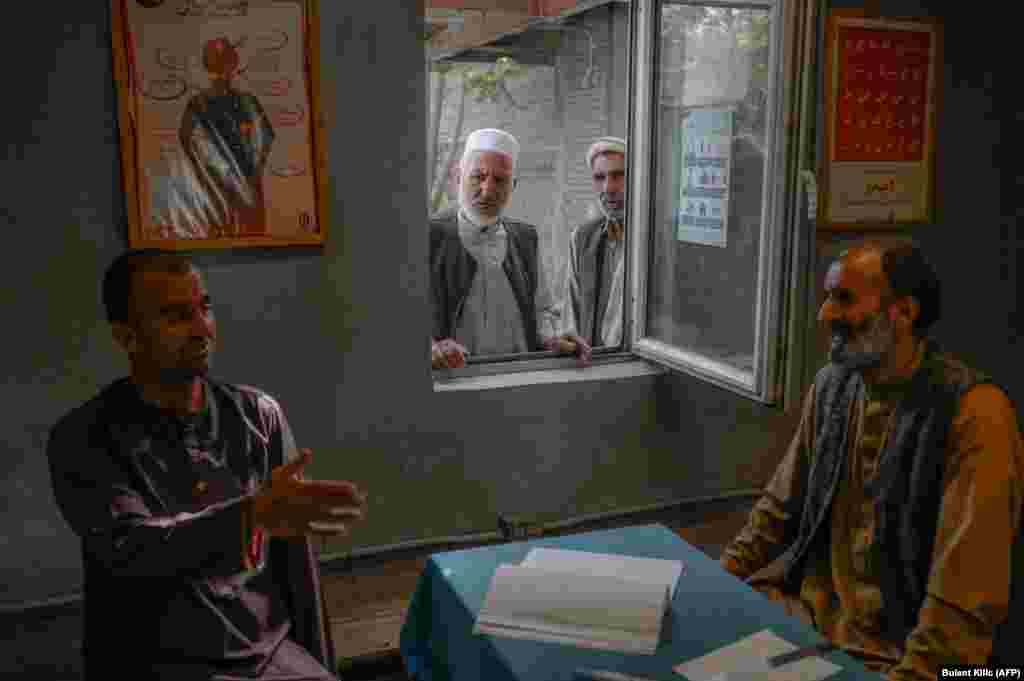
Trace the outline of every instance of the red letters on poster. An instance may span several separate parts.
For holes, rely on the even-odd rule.
[[[927,132],[928,97],[931,39],[930,33],[917,31],[851,27],[838,28],[838,85],[835,130],[835,161],[922,161]]]

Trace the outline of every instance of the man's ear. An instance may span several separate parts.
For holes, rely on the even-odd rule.
[[[121,322],[113,322],[111,326],[112,335],[116,343],[120,347],[130,356],[135,352],[138,342],[137,333],[135,329],[128,324]]]
[[[905,296],[894,301],[890,307],[890,320],[894,322],[899,322],[905,325],[907,329],[911,328],[920,315],[920,304],[913,296]]]

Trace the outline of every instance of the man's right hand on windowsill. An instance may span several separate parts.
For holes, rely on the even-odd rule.
[[[448,368],[460,368],[465,366],[465,358],[468,354],[467,349],[453,340],[453,339],[448,338],[437,341],[431,341],[431,363],[433,369]]]

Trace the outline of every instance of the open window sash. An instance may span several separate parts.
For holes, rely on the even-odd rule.
[[[631,92],[628,205],[629,263],[627,270],[626,338],[633,353],[669,369],[691,375],[761,402],[798,401],[805,380],[809,319],[811,289],[808,276],[813,237],[799,185],[801,163],[805,161],[815,112],[812,89],[816,23],[814,0],[748,0],[743,2],[636,0],[632,7]],[[744,357],[731,356],[657,333],[656,322],[651,313],[657,288],[666,289],[653,270],[660,238],[664,242],[666,227],[678,231],[680,222],[657,220],[657,203],[664,193],[659,177],[674,152],[683,157],[691,152],[664,146],[665,103],[659,80],[664,74],[662,31],[663,8],[673,7],[751,10],[768,19],[768,49],[760,217],[752,309],[730,309],[726,306],[706,312],[705,319],[723,324],[728,315],[749,315],[754,341]],[[686,245],[690,253],[710,253],[717,245]]]

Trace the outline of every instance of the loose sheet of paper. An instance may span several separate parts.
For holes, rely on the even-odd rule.
[[[629,556],[616,554],[608,554],[552,548],[533,548],[520,564],[548,570],[616,577],[651,584],[668,584],[670,593],[674,595],[679,578],[683,571],[683,565],[681,561]]]
[[[703,656],[675,666],[674,671],[692,681],[732,681],[736,679],[748,679],[760,681],[818,681],[840,671],[841,667],[820,657],[808,657],[775,668],[769,667],[768,658],[797,649],[795,645],[766,629]]]

